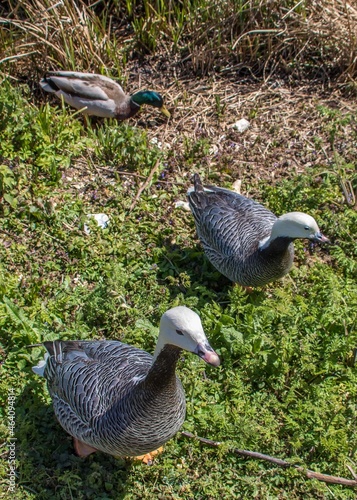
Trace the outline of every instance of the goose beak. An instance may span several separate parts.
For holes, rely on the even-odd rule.
[[[214,350],[213,350],[209,344],[198,344],[196,348],[193,352],[197,355],[207,363],[213,366],[218,367],[220,364],[220,360],[218,356]]]
[[[168,118],[170,118],[171,115],[167,108],[163,105],[160,109],[161,113],[162,113]]]
[[[325,243],[329,244],[331,243],[330,240],[321,233],[319,232],[318,232],[314,234],[312,240],[313,241],[317,243]]]

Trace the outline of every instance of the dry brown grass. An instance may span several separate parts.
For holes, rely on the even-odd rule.
[[[206,174],[219,171],[223,183],[225,176],[232,179],[240,177],[251,184],[260,178],[272,181],[296,173],[309,166],[321,165],[333,159],[326,132],[321,131],[321,119],[316,110],[316,102],[341,109],[342,114],[356,111],[355,103],[344,97],[346,85],[355,86],[357,16],[355,8],[343,0],[328,0],[322,5],[317,1],[305,6],[300,2],[292,3],[289,9],[276,2],[246,2],[249,14],[240,33],[237,15],[232,13],[219,25],[209,17],[200,23],[197,18],[185,23],[191,28],[179,38],[176,48],[169,35],[175,20],[168,17],[154,54],[137,53],[138,39],[129,28],[123,11],[109,3],[107,11],[99,1],[92,9],[84,1],[63,0],[57,4],[52,0],[12,0],[8,2],[10,15],[0,21],[8,32],[2,35],[4,57],[3,73],[34,80],[33,90],[38,87],[38,81],[45,70],[55,68],[103,72],[127,80],[126,90],[130,93],[141,88],[152,88],[162,93],[173,117],[167,122],[160,119],[155,111],[147,108],[132,123],[146,128],[149,136],[167,144],[172,154],[168,168],[180,177],[188,177],[193,165],[185,165],[187,142],[196,143],[205,138],[213,145],[206,158],[193,166]],[[241,135],[230,126],[243,116],[251,121],[250,133]],[[348,161],[354,162],[354,151],[345,147],[351,134],[345,131],[340,153]],[[322,137],[324,149],[316,148],[313,141],[316,134]],[[273,14],[264,16],[269,6]],[[279,33],[262,31],[275,28]],[[204,35],[213,42],[206,45]],[[50,98],[38,92],[42,99]],[[221,66],[216,67],[217,58]]]
[[[146,113],[137,119],[136,125],[145,127],[150,138],[155,138],[167,146],[172,155],[168,168],[172,175],[177,174],[178,178],[186,178],[189,185],[193,169],[214,180],[218,174],[217,183],[231,182],[242,178],[244,191],[248,185],[255,186],[262,180],[276,183],[282,179],[303,173],[305,169],[321,166],[322,170],[333,162],[336,153],[353,165],[355,161],[355,133],[351,125],[342,127],[337,131],[334,144],[330,143],[329,130],[330,117],[322,117],[318,107],[338,110],[341,116],[357,113],[357,106],[355,102],[344,97],[338,88],[326,90],[318,83],[306,82],[296,88],[281,80],[274,80],[265,84],[248,82],[228,83],[223,79],[210,80],[205,78],[198,82],[177,83],[173,79],[166,94],[166,99],[173,115],[169,123],[158,123],[154,113],[150,116]],[[204,159],[200,156],[193,165],[184,159],[188,144],[192,146],[205,139],[211,145]],[[250,129],[242,135],[231,126],[242,117],[250,121]],[[222,116],[217,112],[216,99],[218,95],[223,109]],[[157,89],[161,83],[158,78],[154,85]]]
[[[230,77],[249,72],[261,79],[277,73],[291,75],[295,78],[312,77],[336,78],[342,83],[354,85],[357,75],[357,8],[350,0],[307,1],[303,0],[267,1],[248,0],[244,3],[233,0],[210,2],[199,0],[195,2],[155,2],[151,0],[140,2],[86,2],[82,0],[8,0],[2,10],[1,24],[3,28],[1,37],[3,72],[21,75],[21,69],[31,64],[33,70],[53,67],[120,73],[126,62],[149,53],[155,57],[171,63],[183,75],[206,75],[220,73]]]
[[[116,39],[112,33],[110,23],[106,24],[82,1],[64,0],[56,2],[52,0],[22,0],[15,2],[10,1],[10,11],[7,16],[0,19],[4,30],[2,36],[4,55],[1,61],[6,71],[22,76],[23,71],[29,72],[31,77],[35,73],[41,73],[50,67],[66,69],[89,71],[104,71],[109,68],[119,72],[122,65],[119,48],[116,43]]]

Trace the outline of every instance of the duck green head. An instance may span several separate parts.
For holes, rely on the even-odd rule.
[[[144,104],[150,105],[159,108],[160,110],[165,116],[170,117],[170,113],[164,105],[162,96],[158,93],[153,91],[139,91],[131,96],[132,101],[140,106]]]

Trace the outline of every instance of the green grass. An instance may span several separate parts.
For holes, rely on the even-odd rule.
[[[263,462],[244,459],[227,451],[229,447],[246,448],[275,456],[323,473],[350,477],[347,465],[357,469],[357,375],[355,361],[357,338],[356,246],[357,212],[341,199],[340,176],[357,179],[350,166],[340,158],[337,164],[323,165],[274,185],[263,183],[254,185],[258,198],[277,213],[294,210],[304,210],[315,216],[323,232],[331,238],[333,245],[310,255],[302,242],[296,244],[296,266],[287,278],[249,295],[226,281],[207,261],[196,239],[192,214],[171,208],[177,198],[183,199],[186,186],[159,183],[171,153],[163,152],[150,143],[145,132],[128,124],[105,123],[90,131],[84,129],[79,118],[66,109],[32,105],[27,87],[14,88],[5,81],[0,90],[0,194],[3,198],[0,237],[1,275],[0,283],[1,381],[1,432],[7,442],[6,410],[9,387],[16,392],[17,482],[16,494],[11,497],[21,499],[185,499],[303,499],[355,499],[355,490],[309,480],[293,469],[285,470]],[[183,429],[225,443],[221,450],[209,448],[177,435],[151,467],[97,453],[84,460],[74,456],[71,440],[56,422],[44,381],[30,371],[44,353],[42,348],[27,349],[28,344],[54,339],[119,339],[153,352],[159,319],[165,309],[183,303],[199,312],[210,341],[223,359],[219,370],[208,367],[187,353],[178,368],[187,395],[187,418]],[[185,163],[191,172],[205,157],[210,140],[204,139],[200,144],[185,144]],[[161,163],[150,190],[144,191],[133,210],[129,210],[138,189],[135,174],[146,178],[157,161]],[[339,145],[346,123],[338,113],[321,125],[325,134],[334,129],[333,145]],[[89,236],[82,229],[87,213],[106,212],[111,221],[104,231],[91,222]],[[6,489],[7,459],[1,455],[1,498],[9,498]],[[219,172],[211,170],[213,179]]]

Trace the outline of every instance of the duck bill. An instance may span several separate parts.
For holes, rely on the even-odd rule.
[[[171,115],[167,108],[164,106],[163,105],[160,109],[161,113],[162,113],[168,118],[170,118]]]
[[[207,363],[211,365],[216,367],[220,365],[220,360],[217,354],[211,347],[209,344],[198,344],[194,352],[197,355],[203,360]]]

